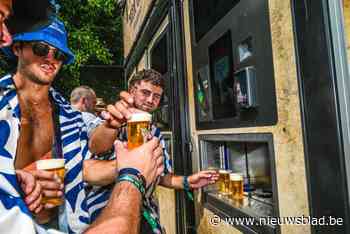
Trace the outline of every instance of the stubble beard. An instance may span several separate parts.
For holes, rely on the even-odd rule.
[[[35,72],[31,71],[30,68],[29,63],[23,62],[22,63],[19,67],[19,71],[29,80],[36,84],[45,86],[50,85],[51,85],[57,73],[56,72],[53,76],[48,79],[42,78],[41,79],[40,74],[36,75]],[[39,71],[37,72],[40,73]]]

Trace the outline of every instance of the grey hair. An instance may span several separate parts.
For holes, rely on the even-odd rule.
[[[70,101],[72,104],[76,104],[81,98],[88,97],[96,96],[96,95],[93,89],[88,86],[84,85],[83,86],[79,86],[74,89],[71,93],[70,97]]]

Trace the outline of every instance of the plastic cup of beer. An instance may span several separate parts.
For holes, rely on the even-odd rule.
[[[221,170],[223,169],[219,170],[219,178],[218,182],[219,186],[219,193],[223,195],[228,195],[230,192],[229,187],[230,181],[230,177],[229,177],[231,172],[233,171],[229,170]]]
[[[208,187],[208,190],[215,192],[219,191],[219,184],[217,180],[216,183],[211,185],[206,186]],[[215,171],[215,173],[219,173],[219,169],[218,167],[210,166],[205,170]]]
[[[128,120],[127,125],[128,150],[129,149],[133,149],[143,144],[147,141],[147,136],[150,131],[150,127],[152,119],[152,115],[148,113],[144,112],[139,112],[141,113],[133,113],[130,119]]]
[[[65,159],[61,158],[57,159],[48,159],[40,160],[36,162],[36,168],[39,170],[51,171],[55,173],[61,180],[62,182],[64,181],[65,171]],[[49,203],[57,206],[62,204],[64,202],[63,201],[62,197],[52,198],[43,197],[42,199],[42,203],[45,204]]]
[[[230,191],[230,195],[232,199],[236,200],[243,199],[243,178],[242,174],[236,173],[231,173],[230,176],[230,188],[229,186]]]

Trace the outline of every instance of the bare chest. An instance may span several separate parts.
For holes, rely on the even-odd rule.
[[[21,126],[17,146],[16,158],[15,165],[16,169],[23,168],[38,160],[46,154],[51,151],[54,140],[54,126],[52,114],[52,108],[48,106],[39,108],[30,106],[27,106],[20,102],[21,114]]]

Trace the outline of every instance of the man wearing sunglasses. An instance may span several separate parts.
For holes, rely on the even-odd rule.
[[[54,17],[50,24],[37,30],[13,35],[13,44],[8,47],[4,47],[3,50],[7,56],[17,61],[17,69],[15,73],[6,75],[0,79],[0,85],[1,93],[0,97],[1,131],[3,140],[6,144],[0,145],[0,149],[7,153],[0,155],[1,160],[4,155],[8,155],[8,164],[17,169],[26,169],[31,172],[40,183],[42,190],[42,195],[46,197],[61,197],[65,192],[65,205],[60,207],[69,218],[67,229],[73,232],[81,232],[89,223],[89,216],[85,209],[86,203],[82,178],[83,160],[89,156],[86,143],[87,137],[82,130],[82,125],[79,121],[79,113],[74,112],[60,94],[53,89],[51,85],[63,64],[68,64],[74,62],[74,56],[67,44],[67,33],[62,22]],[[49,157],[65,158],[67,162],[65,184],[52,172],[35,170],[35,161]],[[0,189],[7,188],[8,197],[2,197],[1,202],[7,205],[8,210],[22,201],[19,194],[16,181],[5,177],[0,177]],[[56,220],[58,209],[50,204],[45,204],[45,209],[35,216],[39,222],[45,223],[49,220]],[[23,207],[19,206],[24,211],[28,211]],[[11,171],[8,176],[13,177]],[[59,225],[55,222],[54,227]]]
[[[74,56],[67,44],[67,34],[63,23],[55,18],[50,24],[33,31],[13,35],[13,45],[2,49],[6,54],[17,61],[17,71],[0,78],[0,158],[1,162],[0,173],[0,233],[31,233],[45,231],[33,221],[32,217],[24,201],[21,189],[15,173],[15,169],[28,169],[40,183],[42,190],[42,195],[46,197],[61,197],[64,192],[65,202],[60,208],[60,215],[60,228],[66,232],[73,233],[82,233],[90,223],[90,218],[87,208],[83,178],[83,161],[90,156],[87,146],[87,137],[86,128],[82,120],[80,112],[73,110],[69,103],[57,92],[50,87],[62,65],[73,62]],[[120,222],[126,224],[130,223],[134,234],[137,230],[139,213],[135,212],[140,207],[141,198],[139,188],[128,182],[124,181],[116,185],[112,195],[113,199],[103,212],[103,220],[99,219],[89,230],[93,234],[102,227],[107,228],[112,220],[114,225]],[[146,187],[162,170],[161,148],[157,139],[151,141],[138,149],[128,152],[119,145],[118,149],[123,150],[117,169],[129,166],[137,170],[146,177]],[[35,160],[50,158],[64,158],[66,162],[65,166],[66,172],[64,183],[52,172],[35,170]],[[36,217],[38,221],[57,220],[57,212],[52,205],[46,204],[44,213],[40,212]],[[122,212],[119,214],[114,213],[115,207]],[[130,205],[130,209],[123,209],[123,205]],[[110,230],[118,232],[118,226]],[[50,223],[54,228],[58,223]],[[127,193],[131,197],[125,200]]]

